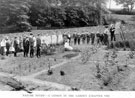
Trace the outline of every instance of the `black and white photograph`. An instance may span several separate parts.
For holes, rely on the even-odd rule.
[[[62,92],[67,91],[80,93],[85,91],[114,92],[135,92],[135,0],[0,0],[0,93],[4,91],[13,92],[25,92],[31,94],[36,91],[44,92],[49,91],[53,92],[54,91]],[[102,96],[90,96],[90,94],[88,98],[113,98],[108,95]],[[126,98],[135,98],[135,96],[130,96]],[[79,98],[85,96],[75,96]],[[26,95],[22,96],[25,98]],[[53,96],[56,97],[61,97],[59,96]]]

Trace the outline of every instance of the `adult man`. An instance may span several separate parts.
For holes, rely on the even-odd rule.
[[[74,45],[78,44],[77,43],[77,34],[75,34],[77,33],[73,34],[74,41]]]
[[[101,44],[100,43],[100,35],[99,31],[97,31],[96,36],[97,40],[95,41],[97,41],[97,45]]]
[[[19,45],[18,48],[19,46],[19,50],[17,51],[22,52],[23,50],[23,41],[22,37],[19,37],[18,41]]]
[[[2,39],[1,44],[0,42],[1,51],[1,55],[4,55],[4,48],[6,47],[6,43],[5,39]]]
[[[77,37],[78,45],[80,45],[81,35],[79,34],[77,34]]]
[[[24,57],[28,57],[29,50],[30,42],[29,44],[29,39],[30,38],[26,37],[24,45],[24,49],[25,49],[24,53]]]
[[[91,36],[91,43],[93,46],[95,39],[95,35],[92,31]]]
[[[9,41],[8,37],[6,37],[6,56],[10,55],[9,54],[10,44],[10,39]]]
[[[37,58],[41,56],[41,43],[40,34],[38,34],[38,36],[36,40],[37,54],[36,52]]]
[[[115,28],[113,24],[112,23],[110,30],[111,37],[111,41],[116,41],[115,34],[114,35],[115,31]]]
[[[34,53],[36,53],[36,47],[37,43],[36,38],[33,34],[34,47]],[[34,55],[34,54],[33,53],[33,55]]]
[[[85,34],[81,34],[82,42],[84,44],[85,44],[86,36]]]
[[[105,28],[103,36],[104,36],[103,41],[104,45],[108,45],[109,43],[109,41],[108,36],[110,32],[109,31],[108,26],[105,26]]]
[[[67,34],[67,38],[69,41],[70,44],[71,42],[71,37],[70,33]]]
[[[29,40],[30,52],[30,56],[31,58],[34,57],[34,43],[33,34],[30,34]]]
[[[14,46],[15,51],[14,52],[14,57],[17,57],[18,47],[19,49],[19,43],[17,37],[15,37],[13,46]]]
[[[26,36],[24,36],[23,39],[23,46],[24,58],[26,55]]]
[[[90,34],[88,32],[87,37],[87,44],[89,44],[90,40]]]

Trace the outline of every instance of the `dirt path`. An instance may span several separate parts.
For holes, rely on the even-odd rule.
[[[70,88],[72,87],[68,86],[65,85],[52,82],[44,81],[37,79],[35,79],[35,77],[45,72],[47,72],[47,70],[42,70],[42,71],[35,73],[31,75],[25,76],[14,76],[16,75],[6,73],[0,72],[0,76],[7,77],[14,77],[16,80],[26,82],[31,82],[35,84],[48,86],[51,87],[57,88],[61,90],[67,90],[65,91],[72,89]],[[60,66],[64,66],[63,65],[72,61],[79,58],[81,55],[77,55],[79,56],[73,58],[69,60],[64,61],[61,63],[55,65],[51,68],[56,68]]]
[[[71,59],[63,61],[63,62],[55,65],[50,68],[54,69],[58,67],[61,66],[62,66],[67,63],[72,62],[72,61],[81,57],[80,53],[79,55]],[[25,76],[28,78],[34,78],[39,75],[48,71],[46,68],[45,70],[43,70],[39,72],[35,73],[31,75]]]

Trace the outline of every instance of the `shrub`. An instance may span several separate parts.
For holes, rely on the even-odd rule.
[[[135,50],[135,41],[134,40],[131,40],[130,42],[129,40],[130,50],[133,51]]]
[[[109,49],[113,49],[114,48],[114,44],[115,43],[111,42],[108,47]]]
[[[120,48],[120,43],[118,41],[114,43],[116,48]]]
[[[135,41],[133,40],[129,40],[131,41],[125,40],[127,41],[120,41],[112,42],[110,43],[108,48],[112,49],[115,48],[130,48],[131,51],[134,51],[135,49]]]
[[[127,41],[124,41],[125,46],[128,48],[130,48],[130,44],[129,41],[125,40]]]
[[[97,48],[95,47],[90,47],[92,48],[87,48],[82,51],[81,54],[81,60],[83,64],[87,63],[89,60],[89,59],[92,55],[97,53]]]
[[[118,22],[118,19],[108,16],[104,17],[107,19],[105,19],[107,23],[107,24],[116,23],[117,20]]]
[[[123,80],[125,77],[126,76],[128,76],[130,71],[127,65],[119,65],[119,62],[116,61],[116,59],[113,59],[112,56],[117,55],[117,51],[112,51],[108,53],[106,53],[104,57],[106,57],[106,56],[107,54],[107,59],[108,57],[109,55],[109,59],[106,60],[106,58],[105,58],[104,62],[106,63],[102,64],[97,61],[96,66],[97,71],[96,76],[96,78],[100,80],[102,88],[103,87],[105,86],[108,87],[112,90],[118,90],[120,86],[121,85]],[[114,57],[117,58],[117,56]],[[111,65],[113,64],[114,66]]]
[[[130,12],[125,9],[117,10],[115,10],[111,9],[111,12],[115,14],[128,15],[135,15],[135,12],[134,11]]]
[[[27,22],[20,22],[19,24],[18,22],[16,29],[17,27],[17,31],[22,32],[26,31],[30,32],[31,30],[31,25]]]
[[[120,48],[122,48],[126,45],[124,45],[124,41],[119,41]]]

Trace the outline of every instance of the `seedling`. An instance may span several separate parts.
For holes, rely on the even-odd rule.
[[[96,64],[97,73],[100,73],[101,72],[100,67],[99,61],[97,61]]]
[[[133,59],[135,54],[135,52],[131,51],[130,50],[129,54],[128,54],[130,59]]]
[[[72,87],[71,90],[75,91],[79,91],[79,89],[75,87]]]
[[[65,72],[64,71],[60,71],[60,75],[63,76],[65,75]]]
[[[48,60],[48,73],[46,74],[51,75],[53,74],[53,72],[51,68],[51,64],[49,58]]]
[[[46,74],[51,75],[53,74],[53,71],[52,70],[48,70],[48,73]]]

